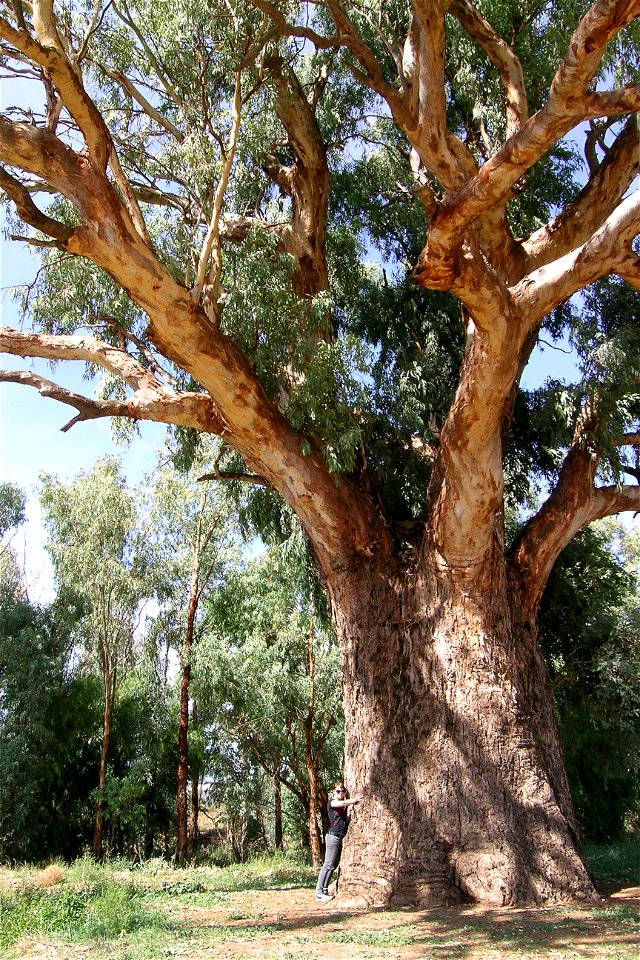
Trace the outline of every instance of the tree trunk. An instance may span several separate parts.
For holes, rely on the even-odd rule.
[[[184,862],[188,851],[188,804],[187,800],[188,766],[189,691],[191,676],[191,655],[199,596],[198,588],[200,567],[201,522],[201,516],[198,520],[193,550],[187,618],[182,655],[182,671],[178,743],[177,800],[177,823],[175,861],[180,864]]]
[[[192,758],[191,796],[191,803],[188,830],[188,852],[190,856],[196,852],[198,847],[200,838],[198,822],[199,816],[200,778],[201,771],[199,762],[195,762]],[[192,729],[196,728],[198,723],[197,708],[195,700],[192,707]]]
[[[578,848],[576,827],[545,668],[538,649],[534,624],[519,622],[509,598],[504,560],[497,555],[479,566],[453,571],[428,560],[420,574],[367,569],[330,583],[334,616],[342,646],[346,731],[346,782],[352,793],[364,793],[364,802],[354,808],[342,860],[342,894],[369,904],[450,902],[463,899],[502,905],[594,896],[593,884]]]
[[[189,690],[191,671],[190,660],[184,663],[182,673],[180,701],[180,716],[178,736],[178,759],[176,804],[177,808],[177,828],[175,858],[177,863],[183,863],[187,855],[188,837],[188,811],[187,796],[188,774],[188,735],[189,713]]]
[[[283,831],[282,808],[282,795],[280,778],[277,774],[273,779],[274,791],[274,846],[276,851],[283,850]]]
[[[104,791],[105,787],[110,744],[110,739],[115,687],[115,679],[106,673],[104,680],[105,697],[103,711],[103,732],[99,772],[98,795],[92,844],[93,857],[98,861],[102,860],[103,850],[103,826],[105,803]]]
[[[318,829],[317,815],[318,811],[318,758],[313,749],[313,728],[315,709],[315,662],[313,642],[314,638],[314,628],[311,622],[307,642],[307,657],[308,703],[307,716],[305,720],[305,761],[309,787],[308,827],[313,866],[319,868],[323,861],[321,840]]]

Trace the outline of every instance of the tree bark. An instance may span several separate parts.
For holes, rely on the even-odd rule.
[[[189,690],[191,674],[191,665],[190,659],[183,663],[180,699],[180,714],[178,739],[177,796],[176,794],[177,822],[175,860],[179,863],[183,863],[187,855],[188,841],[188,814],[187,795],[188,773],[188,737],[189,715]],[[185,657],[187,648],[186,638],[183,650],[183,658]]]
[[[504,561],[498,551],[481,565],[456,570],[432,558],[415,577],[402,570],[364,569],[332,585],[333,608],[342,645],[346,730],[346,784],[352,792],[363,792],[365,801],[354,809],[344,851],[341,893],[366,904],[455,902],[460,899],[499,905],[594,897],[593,884],[581,854],[544,663],[538,649],[535,624],[517,618],[521,606],[515,586],[509,590]]]
[[[200,560],[200,529],[199,524],[194,547],[186,627],[182,655],[182,673],[180,703],[180,715],[178,739],[177,804],[177,830],[175,858],[177,863],[184,863],[188,850],[188,803],[187,799],[188,767],[189,690],[191,677],[191,653],[199,598],[198,591]]]
[[[282,797],[280,776],[275,775],[273,779],[274,793],[274,844],[275,850],[279,851],[283,849],[283,832],[282,809]]]
[[[309,787],[309,799],[308,824],[310,845],[313,865],[319,868],[322,862],[322,848],[317,819],[318,807],[318,752],[314,753],[313,744],[313,729],[315,710],[315,661],[313,641],[314,637],[314,627],[312,622],[309,628],[307,644],[307,673],[309,693],[307,715],[305,723],[305,758]]]
[[[103,731],[99,770],[98,797],[96,808],[92,846],[93,856],[98,861],[102,861],[103,851],[103,827],[105,804],[104,792],[105,788],[109,753],[114,696],[115,692],[115,678],[106,671],[103,676],[105,695],[103,710]]]
[[[200,764],[192,759],[191,796],[191,802],[188,829],[188,853],[191,857],[197,850],[200,838],[198,822],[199,816],[200,778],[201,773]],[[197,708],[195,700],[192,706],[192,729],[196,728],[198,721]]]

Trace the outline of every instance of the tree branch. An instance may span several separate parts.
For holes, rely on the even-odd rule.
[[[631,242],[640,230],[640,190],[636,192],[620,203],[614,211],[588,241],[576,250],[559,258],[552,264],[533,271],[512,289],[514,299],[528,319],[528,324],[531,328],[542,317],[574,293],[605,274],[623,269],[631,274],[630,266],[632,255],[630,249]]]
[[[620,277],[640,292],[640,256],[631,251],[620,257],[616,264],[613,272],[617,273]]]
[[[120,416],[188,426],[203,431],[219,434],[224,433],[224,424],[209,395],[190,392],[179,393],[161,382],[136,360],[124,351],[91,337],[37,335],[3,327],[0,330],[0,349],[9,354],[22,357],[36,357],[49,360],[80,360],[97,365],[123,380],[133,392],[133,397],[125,401],[91,400],[34,374],[9,371],[3,373],[1,378],[9,382],[20,382],[37,388],[41,394],[69,404],[80,410],[83,415],[72,422],[93,417]]]
[[[43,233],[54,238],[55,247],[64,250],[68,242],[74,234],[74,229],[68,227],[40,211],[31,198],[29,190],[19,181],[8,173],[4,168],[0,166],[0,187],[13,202],[19,216],[23,221]]]
[[[587,241],[613,211],[631,185],[640,170],[640,120],[637,114],[629,118],[623,130],[607,153],[603,161],[577,196],[555,219],[522,243],[522,247],[528,258],[527,272],[543,266]]]
[[[589,448],[589,426],[586,422],[577,432],[576,438],[564,462],[556,486],[537,514],[529,520],[514,546],[512,568],[520,586],[522,603],[526,615],[534,617],[551,571],[560,553],[580,530],[592,521],[624,511],[640,511],[640,486],[621,486],[595,487],[594,483],[599,457]]]
[[[191,292],[194,302],[198,302],[203,292],[207,270],[209,270],[208,287],[208,299],[213,317],[217,318],[220,281],[222,270],[222,253],[220,239],[220,222],[224,197],[234,160],[240,126],[242,101],[241,96],[241,71],[237,70],[235,80],[232,114],[232,125],[228,143],[222,158],[222,170],[216,189],[209,227],[199,255],[195,281]]]
[[[640,432],[631,432],[623,435],[616,443],[620,446],[628,445],[633,446],[640,446]]]
[[[140,388],[127,400],[93,399],[69,390],[41,376],[29,371],[0,371],[0,382],[14,383],[34,387],[44,397],[53,399],[75,408],[79,414],[60,429],[65,432],[79,422],[108,417],[122,417],[137,421],[144,420],[193,428],[211,433],[222,433],[224,428],[211,400],[206,394],[185,393],[179,394],[164,387],[162,398],[157,389],[152,392]]]
[[[56,88],[66,108],[77,124],[87,146],[91,160],[99,170],[105,171],[112,146],[110,134],[102,116],[84,89],[80,75],[79,67],[72,65],[65,52],[56,26],[52,0],[36,0],[33,7],[34,25],[38,41],[34,40],[29,33],[14,28],[5,20],[0,17],[0,38],[12,44],[15,48],[44,69]]]
[[[521,128],[528,118],[528,107],[524,77],[521,64],[515,52],[482,16],[469,0],[453,0],[447,11],[456,18],[472,38],[480,45],[499,72],[506,99],[506,129],[508,138]]]
[[[224,473],[216,469],[214,472],[208,473],[197,478],[197,482],[203,482],[212,480],[219,481],[233,481],[266,487],[270,487],[270,483],[262,477],[252,474],[225,472]]]
[[[184,134],[166,117],[155,108],[137,89],[134,85],[124,74],[117,70],[112,69],[101,63],[99,65],[106,75],[118,83],[141,107],[146,115],[157,122],[163,129],[174,137],[178,143],[183,143],[185,138]]]
[[[552,82],[548,98],[544,106],[483,165],[479,172],[442,203],[431,224],[427,245],[420,255],[413,277],[422,285],[447,290],[455,280],[455,259],[466,230],[472,221],[501,204],[524,173],[559,139],[583,119],[602,114],[593,112],[596,104],[587,90],[597,70],[608,41],[639,13],[637,0],[613,3],[609,0],[597,0],[581,22],[571,38],[567,53]],[[626,99],[625,111],[629,112],[640,107],[640,96],[636,88],[629,88],[624,97],[618,92],[616,111],[620,109],[620,99]],[[598,110],[611,101],[606,99],[598,100]]]

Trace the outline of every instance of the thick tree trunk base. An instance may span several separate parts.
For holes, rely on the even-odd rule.
[[[385,573],[358,585],[334,607],[342,640],[346,729],[346,780],[350,791],[364,794],[363,803],[355,807],[342,858],[341,899],[362,905],[434,905],[470,901],[495,906],[596,899],[593,883],[581,854],[545,669],[531,627],[515,623],[498,569],[488,565],[471,583],[433,575],[429,583],[411,583],[411,595]]]

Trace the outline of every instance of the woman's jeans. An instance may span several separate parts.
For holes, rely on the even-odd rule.
[[[326,846],[325,859],[318,878],[316,889],[316,895],[327,894],[330,881],[333,872],[338,865],[340,859],[342,847],[342,838],[330,834],[326,834],[325,839]]]

